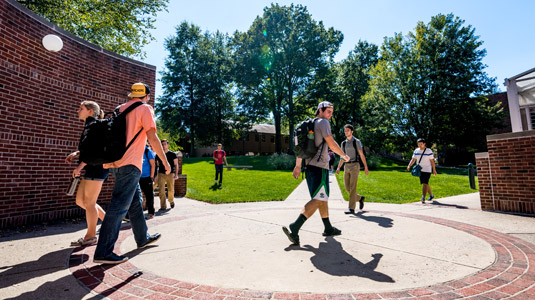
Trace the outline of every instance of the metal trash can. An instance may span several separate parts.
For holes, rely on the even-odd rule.
[[[472,189],[476,189],[475,178],[476,169],[474,167],[472,163],[469,163],[468,166],[468,172],[470,188]]]

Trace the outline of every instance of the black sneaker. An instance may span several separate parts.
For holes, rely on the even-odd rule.
[[[288,238],[293,245],[299,245],[300,243],[299,238],[300,237],[296,234],[291,233],[289,229],[287,227],[283,226],[282,228],[284,233],[285,233]]]
[[[359,209],[362,210],[364,206],[364,204],[365,196],[361,196],[360,200],[359,201]]]
[[[428,201],[432,201],[434,198],[434,194],[431,194],[428,199]]]
[[[117,255],[113,253],[111,253],[111,254],[107,256],[102,258],[96,257],[93,258],[94,263],[109,264],[119,264],[128,261],[128,257],[120,256]]]
[[[161,234],[160,233],[156,233],[156,234],[149,236],[148,240],[142,245],[137,247],[139,248],[138,249],[147,247],[148,246],[152,244],[158,240],[161,236]]]
[[[354,214],[355,212],[355,210],[353,209],[349,209],[343,212],[346,214]]]
[[[332,229],[329,233],[325,232],[321,235],[326,236],[333,236],[342,235],[341,230],[337,229],[336,227],[332,227]]]
[[[175,207],[175,203],[173,202],[171,202],[170,205],[171,209]]]

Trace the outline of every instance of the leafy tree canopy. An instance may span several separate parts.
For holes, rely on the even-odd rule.
[[[423,137],[441,147],[452,147],[465,148],[475,140],[483,138],[501,117],[500,107],[490,105],[483,96],[497,91],[494,78],[490,78],[483,70],[487,67],[481,62],[487,52],[481,48],[483,43],[475,33],[475,29],[464,25],[464,21],[451,14],[445,15],[440,14],[433,17],[427,25],[420,21],[414,31],[405,36],[399,34],[385,39],[380,52],[381,58],[371,72],[370,90],[366,97],[364,115],[368,115],[368,126],[377,133],[377,138],[383,138],[397,146],[398,150],[413,147],[416,137]]]
[[[126,56],[144,58],[145,54],[142,50],[143,46],[154,40],[149,30],[154,28],[157,13],[162,10],[167,10],[168,0],[152,0],[148,1],[132,0],[109,0],[105,1],[99,0],[17,0],[21,4],[55,24],[81,38],[112,52]]]

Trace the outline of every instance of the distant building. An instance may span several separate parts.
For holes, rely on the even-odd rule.
[[[234,141],[229,145],[224,145],[224,149],[228,155],[267,155],[275,153],[275,126],[268,124],[257,124],[252,127],[243,138]],[[204,156],[211,156],[216,147],[215,145],[211,147],[204,147],[195,149],[195,156],[199,157]],[[289,144],[289,133],[282,133],[281,142],[281,148],[284,153],[288,152]]]
[[[496,128],[491,130],[490,134],[496,134],[503,133],[512,132],[511,122],[509,110],[509,105],[506,91],[501,93],[498,93],[491,95],[486,96],[491,104],[494,105],[498,103],[501,103],[501,107],[502,107],[505,113],[502,121],[503,123],[503,127],[501,128]]]

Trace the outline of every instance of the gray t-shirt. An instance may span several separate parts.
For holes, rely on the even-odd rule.
[[[349,156],[351,162],[358,160],[359,158],[358,150],[362,150],[362,145],[360,140],[352,136],[353,137],[349,140],[346,139],[343,143],[345,142],[345,147],[340,146],[344,152],[345,150],[345,154]],[[354,140],[355,138],[356,142],[357,149],[354,148],[353,138]]]
[[[316,155],[311,159],[304,160],[306,164],[316,166],[325,169],[329,169],[329,159],[328,150],[329,148],[326,142],[322,145],[321,145],[325,137],[332,136],[330,124],[328,120],[323,118],[319,118],[314,122],[315,142],[315,146],[319,147]]]

